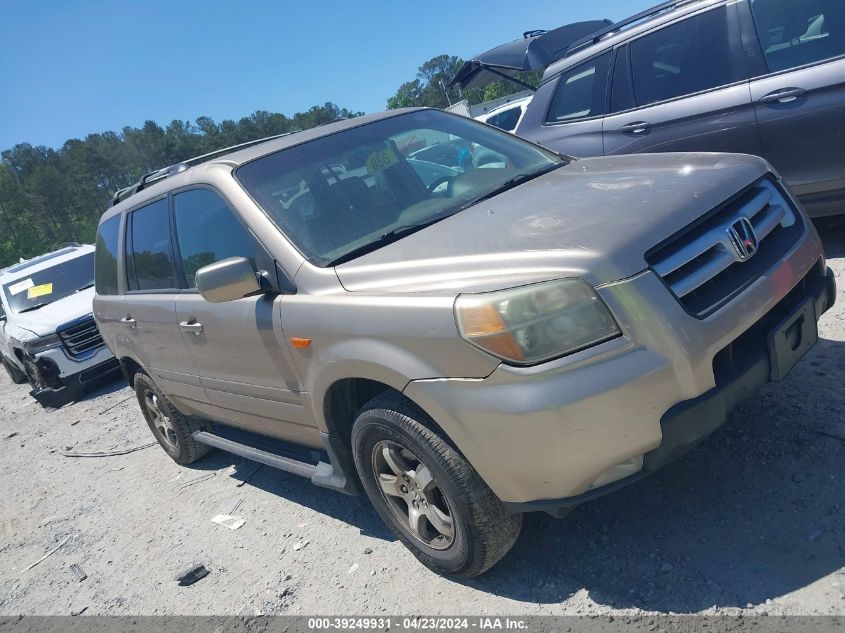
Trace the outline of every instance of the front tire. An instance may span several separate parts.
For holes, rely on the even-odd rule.
[[[14,384],[23,384],[28,382],[28,378],[25,372],[21,370],[11,361],[5,357],[2,357],[2,364],[6,370],[10,378]]]
[[[436,572],[469,577],[477,576],[498,562],[511,548],[518,538],[522,522],[522,515],[510,513],[459,452],[435,430],[436,424],[417,406],[397,393],[377,396],[361,409],[352,429],[352,444],[356,467],[366,492],[377,512],[393,533],[425,565]]]
[[[181,465],[188,465],[202,458],[212,450],[210,446],[197,442],[192,435],[196,431],[212,429],[208,421],[182,415],[165,396],[146,373],[139,371],[134,378],[134,387],[139,405],[146,420],[153,434],[161,446],[174,461]]]

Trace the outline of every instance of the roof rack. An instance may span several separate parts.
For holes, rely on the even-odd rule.
[[[287,136],[296,132],[285,133],[262,138],[213,151],[178,163],[173,165],[144,174],[138,182],[131,186],[117,191],[113,196],[111,206],[114,206],[150,185],[186,170],[193,166],[200,164],[218,156],[257,145],[269,141]]]
[[[607,35],[611,33],[617,32],[627,27],[660,14],[674,10],[681,6],[700,0],[669,0],[637,14],[599,30],[594,33],[575,42],[568,47],[565,56],[569,56],[576,51],[595,43]]]

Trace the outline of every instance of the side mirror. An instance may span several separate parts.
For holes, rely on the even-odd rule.
[[[262,292],[261,285],[251,264],[248,259],[241,257],[231,257],[203,267],[197,271],[195,278],[197,287],[201,296],[210,303],[221,303],[233,301]]]

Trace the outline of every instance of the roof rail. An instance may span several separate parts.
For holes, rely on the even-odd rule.
[[[565,56],[570,55],[576,51],[595,43],[607,35],[621,30],[627,27],[647,19],[669,11],[675,10],[681,6],[700,0],[669,0],[637,14],[599,30],[594,33],[575,42],[568,47]]]
[[[138,182],[131,186],[117,191],[113,196],[111,206],[114,206],[150,185],[154,183],[184,171],[195,165],[200,164],[221,155],[260,144],[269,141],[287,136],[296,132],[287,132],[223,148],[144,174]]]

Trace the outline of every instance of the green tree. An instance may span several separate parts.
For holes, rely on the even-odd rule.
[[[57,149],[23,143],[3,151],[0,163],[0,268],[57,247],[68,241],[93,242],[98,219],[116,190],[129,186],[146,173],[191,157],[250,140],[305,129],[339,119],[362,115],[329,102],[291,116],[260,110],[237,121],[225,120],[218,123],[208,117],[200,117],[194,121],[174,120],[164,127],[152,121],[145,122],[140,128],[126,127],[119,132],[108,131],[89,135],[83,139],[70,139]]]

